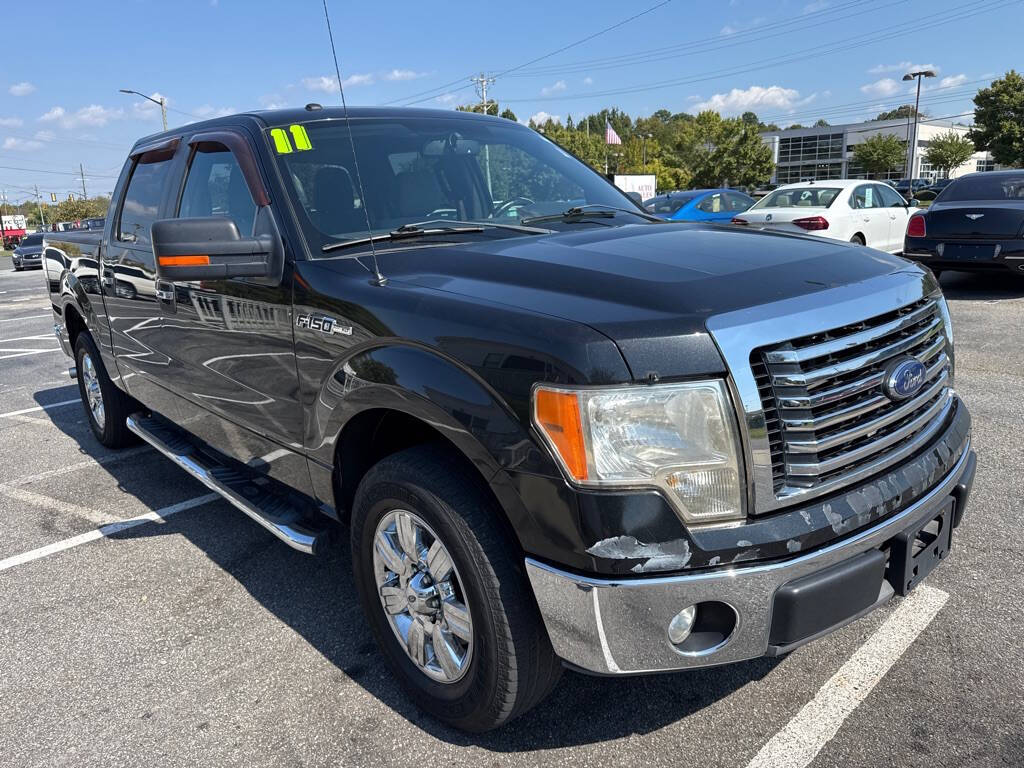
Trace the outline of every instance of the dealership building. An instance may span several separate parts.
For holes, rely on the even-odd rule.
[[[914,130],[913,121],[900,119],[762,132],[762,139],[772,150],[775,166],[772,183],[783,184],[804,181],[849,178],[866,178],[867,174],[854,160],[853,150],[857,144],[874,135],[885,134],[895,135],[906,146]],[[939,177],[939,171],[925,162],[924,156],[932,140],[937,136],[951,130],[966,136],[969,130],[967,126],[947,121],[923,120],[917,126],[917,138],[911,174],[905,172],[906,159],[882,177],[891,179],[912,178],[925,178],[933,180]],[[994,170],[995,165],[988,152],[976,152],[971,159],[950,173],[951,179],[970,172]]]

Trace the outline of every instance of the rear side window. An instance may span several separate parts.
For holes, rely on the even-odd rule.
[[[149,245],[151,225],[160,218],[160,206],[171,165],[170,160],[172,155],[168,152],[152,152],[140,156],[137,160],[127,187],[120,215],[118,229],[118,239],[125,242],[133,242],[140,245]]]
[[[184,218],[219,216],[232,218],[242,235],[250,235],[253,231],[256,207],[247,185],[241,168],[232,152],[220,143],[210,143],[198,144],[192,159],[180,205],[179,216]]]
[[[954,180],[940,194],[939,199],[943,202],[955,201],[1012,200],[1024,200],[1024,174],[1000,174],[983,173],[967,176]]]

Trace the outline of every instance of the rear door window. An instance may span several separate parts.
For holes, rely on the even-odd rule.
[[[233,219],[243,237],[253,233],[256,208],[241,168],[232,152],[221,143],[205,142],[197,145],[192,158],[181,199],[178,216],[186,218],[221,216]]]
[[[118,225],[118,240],[145,246],[150,244],[150,230],[153,223],[160,218],[160,205],[166,190],[165,186],[171,169],[171,152],[154,152],[141,155],[136,162],[125,194]]]

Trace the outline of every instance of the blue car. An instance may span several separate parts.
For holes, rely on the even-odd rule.
[[[646,200],[643,205],[647,211],[663,219],[675,221],[715,221],[728,222],[737,214],[747,210],[756,201],[747,195],[737,191],[724,189],[703,189],[671,192]]]

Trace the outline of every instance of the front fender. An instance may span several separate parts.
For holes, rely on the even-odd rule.
[[[385,409],[412,416],[429,426],[457,449],[475,466],[484,480],[488,483],[524,545],[523,533],[535,527],[508,474],[513,471],[558,476],[558,471],[550,457],[499,394],[471,370],[433,350],[405,342],[360,349],[337,363],[320,388],[307,421],[306,445],[310,447],[311,471],[316,491],[321,500],[333,503],[333,489],[331,477],[339,438],[350,421],[366,411]]]

